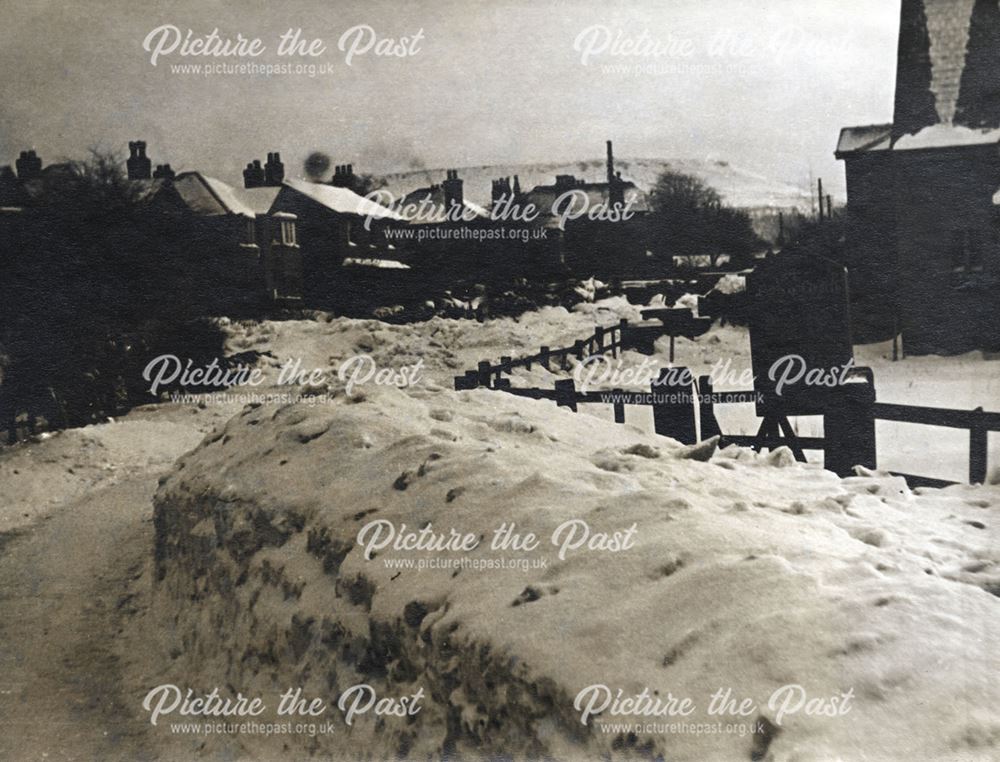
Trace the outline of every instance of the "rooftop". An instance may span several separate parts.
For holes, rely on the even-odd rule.
[[[884,124],[850,127],[843,128],[840,134],[835,155],[839,158],[849,155],[874,151],[890,150],[891,146],[892,124]]]
[[[405,219],[398,214],[387,208],[361,196],[349,189],[295,179],[285,181],[284,186],[300,193],[321,205],[333,211],[343,214],[350,214],[378,219],[391,219],[401,221]]]

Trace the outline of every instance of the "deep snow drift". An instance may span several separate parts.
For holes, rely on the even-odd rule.
[[[346,687],[367,682],[381,695],[427,694],[421,712],[407,719],[362,717],[326,736],[244,737],[240,741],[258,757],[284,749],[349,758],[457,754],[464,758],[549,755],[571,759],[634,755],[679,760],[983,759],[1000,757],[996,640],[1000,633],[1000,563],[996,527],[1000,488],[967,487],[911,492],[900,479],[875,474],[842,480],[814,465],[795,464],[786,450],[759,457],[747,450],[693,451],[645,430],[490,391],[453,392],[443,384],[476,358],[535,349],[543,325],[553,346],[594,321],[591,315],[548,314],[477,326],[447,320],[399,328],[356,322],[269,324],[236,340],[323,367],[361,350],[388,364],[424,358],[431,372],[422,384],[402,390],[372,386],[316,404],[248,406],[183,459],[156,496],[157,607],[163,649],[175,657],[162,676],[206,690],[215,685],[257,696],[297,687],[332,704]],[[604,712],[582,724],[573,699],[595,683],[630,694],[689,697],[697,708],[686,723],[718,722],[706,714],[710,696],[721,688],[751,700],[752,714],[734,721],[765,721],[757,734],[628,733],[611,725],[636,719]],[[380,549],[368,560],[357,534],[372,521],[390,522],[395,530],[469,533],[482,540],[471,552]],[[812,699],[851,695],[850,711],[830,718],[767,705],[776,689],[799,684]],[[629,548],[559,550],[549,539],[567,521],[610,536],[636,525]],[[535,550],[490,549],[494,531],[510,524],[541,539]],[[527,561],[517,568],[481,569],[487,560]]]

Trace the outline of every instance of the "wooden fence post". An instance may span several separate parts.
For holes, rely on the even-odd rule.
[[[478,364],[478,381],[479,385],[485,388],[491,388],[491,367],[489,361],[480,361]]]
[[[982,423],[982,417],[974,414],[973,424],[970,428],[970,455],[969,478],[970,484],[985,484],[987,476],[988,429]],[[980,407],[973,413],[982,413],[984,408]]]
[[[859,465],[871,469],[876,469],[876,442],[874,408],[875,392],[873,383],[848,384],[840,388],[834,403],[824,411],[824,467],[843,477],[853,475],[853,467]]]
[[[700,431],[701,440],[706,440],[721,435],[721,430],[714,412],[714,404],[712,397],[714,390],[710,375],[704,375],[698,379]]]
[[[562,407],[567,407],[574,412],[577,412],[575,383],[573,379],[556,380],[554,385],[555,389],[557,406]]]
[[[684,444],[695,444],[697,439],[693,393],[693,378],[687,368],[662,368],[657,380],[651,385],[654,427],[657,434],[675,439]]]
[[[509,375],[512,371],[513,368],[512,363],[512,358],[509,356],[501,356],[500,361],[500,372]]]
[[[618,340],[616,346],[616,350],[613,357],[617,359],[624,350],[624,339],[628,323],[627,319],[620,319],[618,327]]]
[[[620,389],[616,389],[612,391],[616,396],[616,401],[613,402],[614,416],[615,423],[620,424],[625,424],[625,406],[624,402],[620,401],[620,395],[624,395],[624,390]]]
[[[478,384],[478,371],[466,371],[464,375],[454,377],[454,386],[455,390],[472,390],[477,388]]]
[[[597,326],[594,337],[596,346],[596,353],[603,354],[604,350],[604,337],[605,329],[601,326]]]

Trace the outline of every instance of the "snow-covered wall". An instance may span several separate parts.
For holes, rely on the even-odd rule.
[[[814,466],[795,465],[786,450],[760,457],[738,448],[707,456],[640,430],[487,391],[457,393],[431,384],[415,390],[371,389],[324,404],[248,407],[179,463],[156,495],[157,614],[174,653],[174,672],[251,696],[298,687],[333,704],[347,687],[366,682],[382,697],[425,692],[421,712],[408,717],[356,718],[350,727],[335,713],[335,734],[267,738],[273,749],[345,758],[545,756],[566,759],[631,756],[703,760],[984,759],[1000,755],[996,639],[1000,632],[1000,571],[995,530],[1000,489],[959,487],[916,495],[892,477],[861,476],[843,481]],[[583,723],[573,699],[591,685],[693,700],[692,724],[726,720],[706,713],[711,695],[721,688],[752,700],[746,723],[759,723],[757,733],[626,733],[606,726],[629,719],[606,712]],[[367,560],[358,533],[373,521],[390,522],[395,530],[469,533],[482,540],[472,552],[383,550]],[[840,716],[779,715],[774,693],[795,684],[813,698],[851,697]],[[526,561],[527,568],[401,568],[400,560],[456,559]],[[568,521],[610,541],[561,553],[549,538]],[[509,524],[540,539],[535,550],[490,549],[494,531]]]

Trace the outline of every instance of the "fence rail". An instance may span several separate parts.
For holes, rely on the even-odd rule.
[[[591,356],[610,353],[616,357],[636,343],[648,345],[650,326],[631,327],[626,319],[616,325],[597,328],[594,334],[567,347],[553,349],[544,345],[537,354],[522,358],[502,357],[497,365],[485,360],[454,379],[455,390],[488,389],[537,400],[549,400],[576,413],[580,405],[603,404],[613,408],[615,423],[625,423],[625,406],[652,407],[656,433],[674,438],[685,444],[694,444],[696,439],[694,419],[697,414],[702,439],[720,436],[720,446],[739,445],[759,450],[773,448],[778,442],[787,442],[798,456],[802,450],[822,450],[829,461],[875,465],[873,422],[877,420],[968,430],[970,435],[969,484],[981,484],[986,482],[988,461],[988,433],[1000,431],[1000,412],[989,412],[982,409],[965,410],[875,402],[873,398],[862,408],[860,420],[856,407],[849,412],[832,408],[824,413],[825,436],[819,437],[798,437],[787,427],[784,439],[763,435],[730,435],[720,431],[714,412],[715,405],[748,404],[755,401],[756,391],[713,391],[710,377],[702,376],[686,385],[675,382],[683,368],[663,369],[649,392],[621,389],[579,392],[572,379],[557,379],[552,389],[513,387],[508,376],[517,368],[531,369],[536,364],[552,371],[554,362],[559,370],[568,370],[570,356],[582,361]],[[913,487],[944,487],[955,482],[894,471]],[[853,436],[857,428],[870,428],[870,442]],[[858,447],[856,452],[849,451],[852,444]],[[675,401],[663,400],[671,396],[674,392]]]
[[[573,357],[581,361],[590,356],[611,354],[617,358],[625,348],[625,335],[629,329],[628,320],[622,319],[618,324],[606,327],[597,326],[594,334],[584,339],[575,341],[573,347],[553,348],[542,346],[537,354],[521,358],[501,357],[499,363],[493,364],[489,361],[480,361],[476,370],[469,370],[462,376],[455,378],[455,389],[486,388],[508,390],[504,376],[519,368],[530,370],[536,364],[552,371],[552,363],[558,363],[559,369],[568,370],[569,357]]]
[[[873,412],[877,419],[904,423],[962,429],[968,430],[970,438],[969,475],[969,484],[986,483],[988,468],[988,433],[1000,431],[1000,413],[984,411],[982,407],[971,410],[962,410],[883,403],[875,403]]]

